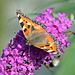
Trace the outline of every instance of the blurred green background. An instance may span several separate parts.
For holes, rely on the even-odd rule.
[[[15,32],[17,33],[18,32],[20,28],[19,24],[17,20],[16,11],[16,9],[20,9],[22,12],[26,14],[32,18],[36,17],[40,13],[47,9],[47,8],[51,7],[55,8],[54,9],[55,18],[57,16],[57,12],[62,12],[60,13],[64,12],[67,13],[68,17],[71,17],[71,18],[74,22],[75,11],[75,0],[0,0],[0,57],[2,54],[2,50],[6,48],[7,43],[9,43],[11,39],[13,39],[14,38],[16,34],[13,33]],[[67,50],[66,48],[66,52],[61,59],[61,62],[59,66],[54,68],[52,68],[53,73],[49,72],[49,70],[47,70],[43,65],[41,69],[42,70],[35,71],[35,75],[75,75],[75,36],[73,35],[72,35],[69,37],[69,41],[71,41],[71,45]],[[74,24],[72,26],[71,30],[75,32],[75,21]],[[71,14],[73,14],[74,16],[72,17]]]

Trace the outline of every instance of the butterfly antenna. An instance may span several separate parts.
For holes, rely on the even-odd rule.
[[[22,35],[17,34],[17,35],[23,39],[24,39],[25,42],[28,42],[25,40],[26,39],[21,36]],[[16,33],[15,31],[14,34],[16,34]]]

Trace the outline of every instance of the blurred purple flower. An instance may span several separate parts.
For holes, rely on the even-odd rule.
[[[63,12],[62,15],[59,11],[58,14],[60,17],[66,17],[66,13]]]
[[[53,20],[54,25],[59,26],[59,20],[55,20],[54,22]]]
[[[62,15],[59,11],[58,15],[58,19],[61,23],[65,22],[66,13],[62,13]]]
[[[58,31],[57,30],[53,30],[51,33],[53,36],[58,37]]]
[[[69,18],[66,18],[65,25],[66,23],[67,29],[71,28],[71,24],[73,24],[72,20],[69,20]]]

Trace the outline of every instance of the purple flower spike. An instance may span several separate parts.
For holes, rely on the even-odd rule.
[[[13,39],[13,43],[11,42],[8,44],[6,49],[2,51],[4,52],[2,58],[0,60],[0,66],[1,64],[0,68],[2,69],[0,69],[2,73],[5,72],[9,75],[13,75],[14,74],[19,75],[17,74],[24,75],[22,74],[29,75],[34,75],[34,70],[39,70],[41,68],[41,64],[46,63],[48,63],[52,61],[51,59],[55,58],[54,57],[54,55],[49,54],[46,52],[42,50],[32,46],[29,46],[26,45],[26,41],[27,41],[24,36],[22,30],[20,30],[17,34],[15,38]],[[48,62],[44,62],[47,58],[49,61]],[[29,47],[30,47],[30,53],[28,53],[29,51]]]
[[[40,49],[33,46],[30,46],[26,45],[26,41],[27,41],[21,29],[16,35],[16,36],[13,40],[12,42],[12,39],[8,45],[7,43],[7,48],[4,50],[3,51],[2,58],[0,58],[0,75],[34,75],[34,70],[38,70],[41,69],[41,65],[44,64],[49,65],[56,56],[54,54],[45,52],[45,51]],[[68,19],[70,18],[65,18],[66,14],[64,12],[63,14],[59,13],[58,20],[55,19],[55,17],[53,17],[53,8],[48,8],[48,9],[37,17],[34,19],[42,23],[46,26],[48,33],[50,33],[55,37],[58,39],[58,43],[60,44],[59,46],[60,52],[64,53],[65,52],[64,47],[68,47],[67,48],[69,47],[71,43],[68,40],[67,42],[68,38],[69,37],[65,37],[67,36],[63,34],[63,32],[71,27],[71,24],[73,24],[71,20]]]

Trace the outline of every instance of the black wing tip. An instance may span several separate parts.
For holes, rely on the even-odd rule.
[[[22,10],[16,10],[16,14],[19,15],[17,14],[22,14],[21,11]]]
[[[16,13],[17,15],[20,14],[24,17],[30,19],[28,16],[24,15],[25,14],[20,11],[22,10],[16,10]]]

